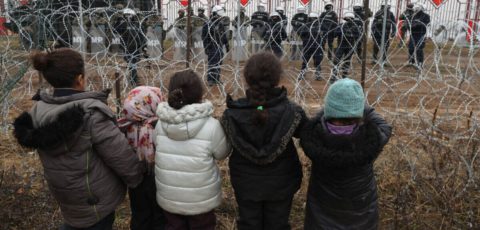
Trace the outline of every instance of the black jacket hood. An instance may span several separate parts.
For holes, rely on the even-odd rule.
[[[225,111],[221,121],[230,142],[236,151],[248,160],[257,164],[267,164],[272,162],[280,155],[284,152],[299,126],[305,118],[303,110],[297,105],[289,101],[287,97],[287,92],[285,88],[277,88],[269,91],[269,98],[262,108],[268,112],[268,118],[266,124],[262,125],[255,125],[252,118],[257,107],[249,103],[248,98],[249,93],[247,90],[247,98],[243,98],[238,100],[234,100],[230,97],[227,98],[227,105],[228,109]]]
[[[86,112],[79,106],[75,106],[70,108],[59,114],[54,121],[36,128],[34,126],[32,117],[29,113],[25,112],[15,119],[14,124],[14,135],[19,143],[21,145],[25,147],[44,150],[54,149],[63,143],[65,143],[74,136],[78,135],[80,127],[83,127],[83,119]]]
[[[384,142],[379,127],[366,116],[364,120],[351,135],[333,135],[327,129],[323,111],[305,125],[301,135],[301,145],[306,155],[313,161],[315,161],[324,168],[333,168],[340,169],[360,167],[373,162],[383,150]],[[370,109],[367,107],[365,114],[368,114]]]
[[[69,103],[66,107],[56,114],[52,115],[52,119],[47,122],[35,127],[34,119],[35,113],[33,110],[31,113],[25,112],[15,119],[14,124],[14,135],[21,146],[42,150],[49,150],[49,153],[54,154],[64,152],[57,148],[63,144],[67,149],[70,144],[70,140],[73,140],[80,135],[88,114],[87,109],[81,102],[77,103],[70,103],[87,99],[91,99],[98,100],[106,104],[110,89],[99,92],[85,92],[64,96],[56,97],[45,92],[39,91],[32,99],[48,104],[63,106],[63,104]],[[109,111],[101,111],[107,115]],[[106,110],[103,108],[99,107],[98,110]],[[35,108],[38,110],[38,106]]]

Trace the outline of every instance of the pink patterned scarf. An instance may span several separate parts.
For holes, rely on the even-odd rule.
[[[139,86],[130,91],[124,102],[122,114],[123,114],[123,118],[119,119],[119,126],[125,133],[130,145],[135,149],[138,156],[141,161],[145,160],[150,164],[154,162],[155,151],[153,131],[154,131],[154,125],[158,118],[156,114],[156,110],[159,103],[163,101],[163,97],[159,88],[146,86]]]

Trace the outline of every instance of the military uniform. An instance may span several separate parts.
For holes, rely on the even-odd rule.
[[[409,45],[409,55],[410,59],[409,61],[411,64],[416,63],[420,68],[423,64],[424,60],[424,54],[423,50],[425,46],[425,36],[427,32],[427,27],[430,23],[430,16],[423,11],[419,11],[413,15],[411,23],[411,33]]]
[[[301,55],[302,39],[302,35],[303,33],[308,31],[308,29],[306,25],[308,19],[308,15],[304,13],[298,13],[293,16],[291,23],[293,29],[291,33],[291,48],[292,46],[291,55],[291,60],[299,60]]]
[[[175,34],[174,47],[175,47],[174,58],[176,60],[180,60],[182,61],[186,59],[186,53],[187,33],[186,31],[187,27],[187,18],[186,16],[182,16],[177,18],[174,22],[174,30]]]
[[[348,77],[348,73],[350,66],[352,57],[355,51],[355,48],[358,44],[360,40],[361,32],[356,23],[353,17],[351,20],[348,20],[343,23],[336,29],[334,34],[338,39],[338,45],[333,63],[334,64],[333,75],[330,81],[333,82],[337,79],[339,70],[341,72],[342,78]]]
[[[202,33],[203,45],[208,59],[208,63],[207,80],[209,84],[213,84],[220,83],[220,70],[224,55],[223,48],[224,45],[228,47],[228,41],[224,25],[222,21],[221,17],[213,17],[203,26]]]
[[[232,25],[235,29],[234,37],[233,41],[234,45],[234,52],[231,59],[236,60],[243,61],[247,59],[248,58],[246,46],[247,44],[247,25],[250,21],[249,17],[244,14],[242,11],[240,17],[236,16],[232,22]],[[240,28],[237,28],[237,22],[240,22]]]
[[[259,52],[262,48],[264,44],[263,34],[264,34],[267,29],[268,25],[269,27],[269,22],[268,13],[259,11],[252,13],[251,27],[252,26],[251,34],[252,40],[252,54]]]
[[[407,6],[406,10],[403,12],[399,18],[400,22],[401,20],[402,22],[400,29],[401,40],[403,40],[398,44],[401,46],[403,46],[404,42],[405,34],[409,31],[411,27],[411,23],[413,16],[413,8]]]
[[[374,18],[371,29],[372,29],[372,35],[374,40],[373,51],[373,57],[374,61],[378,61],[377,57],[381,47],[382,41],[382,36],[384,16],[384,9],[383,7],[376,12]],[[390,37],[394,37],[396,33],[396,22],[395,18],[393,14],[390,10],[387,10],[387,17],[384,38],[383,43],[384,41],[384,49],[383,56],[380,58],[383,63],[386,59],[387,54],[390,43]]]
[[[321,64],[323,57],[323,51],[321,46],[322,42],[322,39],[319,20],[316,18],[309,18],[309,22],[306,24],[307,30],[304,30],[302,34],[303,46],[303,58],[301,74],[300,79],[303,79],[306,68],[307,70],[309,60],[313,55],[314,65],[316,69],[315,74],[315,79],[320,81],[321,77],[320,75],[321,71]]]
[[[208,20],[198,16],[192,15],[191,19],[192,27],[192,43],[194,57],[193,57],[195,61],[199,62],[205,59],[205,53],[202,51],[204,50],[202,38],[202,31],[203,27]]]
[[[143,31],[141,26],[136,16],[132,16],[130,19],[123,17],[118,19],[114,26],[115,29],[120,36],[121,40],[121,44],[124,50],[124,58],[127,63],[127,66],[130,73],[130,78],[129,80],[134,87],[138,83],[137,68],[137,64],[141,59],[142,54],[143,56],[143,49],[146,44],[146,38]]]
[[[364,31],[364,24],[367,18],[369,18],[371,15],[371,11],[366,12],[364,8],[362,7],[355,8],[355,6],[353,11],[355,15],[355,21],[357,24],[357,25],[361,30],[361,38],[358,45],[357,46],[356,53],[357,51],[357,56],[361,57],[360,56],[362,53],[363,43],[364,39],[363,35]]]
[[[163,20],[161,16],[159,15],[151,15],[146,21],[146,25],[147,31],[146,35],[147,39],[147,48],[146,52],[149,58],[159,58],[162,56],[163,52],[162,42],[163,38]]]
[[[283,57],[283,53],[282,42],[287,39],[287,34],[282,22],[281,20],[279,21],[272,21],[270,22],[270,26],[265,32],[263,36],[266,42],[266,48],[272,50],[275,55],[279,58]]]
[[[324,38],[322,41],[322,46],[321,44],[322,49],[325,49],[325,44],[329,45],[328,46],[328,50],[327,53],[328,57],[331,61],[333,52],[333,44],[335,37],[334,32],[338,25],[338,17],[336,13],[332,10],[328,10],[330,11],[323,11],[319,18],[321,33],[322,31],[322,37]]]
[[[288,26],[288,18],[284,13],[278,12],[280,14],[282,21],[283,26],[286,27]]]

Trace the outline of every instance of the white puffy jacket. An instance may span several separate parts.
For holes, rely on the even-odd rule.
[[[166,101],[160,104],[157,109],[158,120],[155,130],[156,153],[155,158],[155,176],[157,191],[156,196],[158,204],[168,212],[184,215],[194,215],[207,212],[217,207],[222,202],[220,173],[215,161],[226,158],[231,150],[220,122],[212,117],[213,105],[209,102],[187,105],[178,110],[171,108]]]

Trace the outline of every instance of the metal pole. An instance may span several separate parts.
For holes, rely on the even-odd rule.
[[[476,5],[475,16],[472,31],[472,39],[475,39],[477,35],[476,35],[478,30],[478,26],[480,14],[480,0],[478,0],[476,1]]]
[[[191,26],[191,0],[188,0],[187,13],[187,35],[186,54],[186,67],[189,68],[190,64],[190,58],[191,40],[192,29]]]
[[[384,5],[383,24],[382,29],[381,44],[381,48],[380,53],[381,63],[380,65],[382,77],[384,70],[384,62],[383,58],[384,54],[386,57],[385,43],[386,33],[386,29],[388,9],[388,0],[384,0]]]
[[[365,85],[366,67],[366,58],[367,50],[368,30],[369,20],[367,17],[366,20],[364,22],[363,37],[363,41],[362,58],[362,63],[361,80],[361,84],[363,89],[365,89]],[[369,0],[364,0],[364,7],[365,13],[368,12],[370,12],[369,5]]]
[[[308,4],[308,13],[311,13],[312,9],[313,0],[310,0]]]
[[[241,23],[240,24],[241,16],[240,18],[241,11],[241,7],[240,0],[237,0],[237,30],[237,43],[235,49],[237,57],[236,58],[236,69],[239,70],[239,63],[240,49],[242,48],[241,41],[241,27],[240,29]]]

